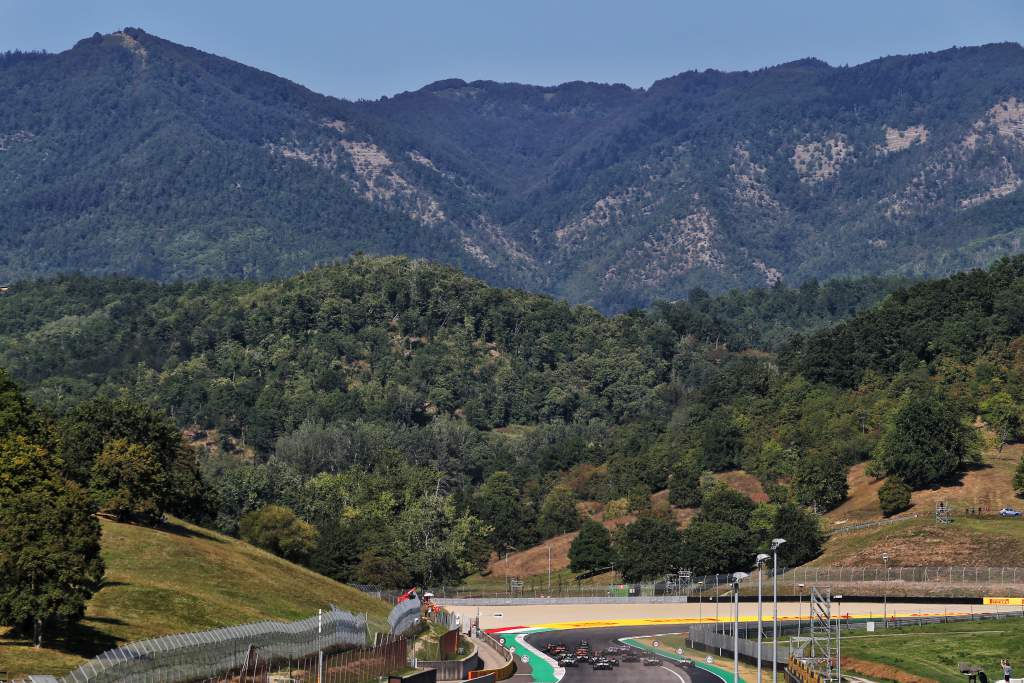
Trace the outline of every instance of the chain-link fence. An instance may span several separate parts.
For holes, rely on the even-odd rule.
[[[387,675],[400,671],[408,666],[409,641],[405,638],[397,638],[381,633],[377,646],[324,654],[321,658],[319,651],[299,658],[279,661],[266,658],[257,648],[251,648],[242,667],[226,671],[217,676],[189,683],[295,683],[299,681],[318,681],[322,683],[375,683]]]
[[[810,586],[842,586],[845,591],[861,595],[880,595],[888,588],[891,594],[962,597],[979,597],[1005,591],[1009,595],[1024,594],[1024,567],[983,567],[961,566],[929,567],[857,566],[853,567],[802,567],[794,569],[779,569],[778,590],[782,595],[796,595]],[[662,581],[609,584],[561,583],[550,586],[524,584],[523,588],[511,591],[463,587],[441,587],[433,590],[440,600],[482,599],[505,600],[521,598],[537,599],[582,598],[600,599],[609,598],[658,598],[707,596],[730,590],[730,574],[692,576],[689,581],[681,581],[674,576]],[[741,594],[756,594],[756,571],[741,586]],[[763,573],[765,590],[770,590],[771,569]]]
[[[367,644],[367,617],[333,608],[329,611],[300,621],[289,623],[266,621],[206,631],[171,635],[132,643],[105,652],[83,664],[63,678],[63,683],[175,683],[213,678],[226,672],[253,665],[254,656],[269,667],[272,663],[299,660],[313,653],[347,647],[361,647]]]
[[[959,566],[937,567],[914,567],[856,566],[854,567],[803,567],[780,573],[780,582],[809,585],[814,584],[884,582],[934,583],[977,585],[1024,585],[1024,567],[981,567]]]

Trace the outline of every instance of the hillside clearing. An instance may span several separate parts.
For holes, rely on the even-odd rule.
[[[933,515],[936,502],[943,501],[954,506],[955,511],[970,507],[983,509],[994,512],[1007,505],[1020,505],[1012,487],[1013,472],[1024,453],[1024,443],[1005,446],[1001,451],[991,450],[985,452],[983,465],[968,470],[956,484],[913,492],[911,513]],[[838,528],[843,524],[854,524],[883,519],[877,495],[883,481],[875,480],[866,474],[867,463],[860,463],[850,468],[848,479],[849,491],[847,501],[825,516]]]

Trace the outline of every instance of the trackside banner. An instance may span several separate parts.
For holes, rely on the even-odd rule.
[[[1024,597],[983,597],[983,605],[1005,605],[1024,606]]]

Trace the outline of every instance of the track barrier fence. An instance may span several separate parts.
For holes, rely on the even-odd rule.
[[[929,594],[945,592],[956,596],[989,595],[1000,588],[1024,594],[1024,567],[939,566],[933,567],[880,566],[779,568],[778,577],[779,593],[785,595],[798,595],[801,591],[800,583],[806,586],[843,585],[846,591],[854,593],[860,585],[863,594],[881,593],[887,587],[895,592]],[[686,582],[672,576],[663,581],[603,584],[563,581],[550,586],[541,579],[525,581],[521,588],[514,590],[473,587],[439,587],[432,590],[437,598],[446,601],[458,600],[571,599],[589,599],[616,602],[632,599],[669,600],[713,595],[730,591],[731,579],[729,574],[691,576]],[[741,589],[742,594],[756,593],[756,581],[747,580]],[[764,572],[765,581],[770,583],[771,569]]]
[[[347,612],[334,607],[308,618],[294,622],[264,621],[204,631],[170,635],[131,643],[104,652],[83,664],[60,679],[49,678],[56,683],[191,683],[203,681],[286,681],[311,675],[322,683],[357,683],[382,676],[407,665],[409,650],[408,636],[420,622],[420,600],[406,600],[394,607],[388,617],[389,633],[378,633],[371,647],[366,615]]]

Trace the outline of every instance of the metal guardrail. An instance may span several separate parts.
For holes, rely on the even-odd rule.
[[[496,669],[482,670],[473,673],[473,678],[494,675],[496,681],[501,681],[509,679],[514,675],[516,667],[512,651],[491,635],[482,631],[477,634],[478,639],[496,651],[503,659],[506,663],[501,667]]]
[[[732,653],[734,645],[734,636],[730,633],[723,633],[720,625],[716,631],[715,625],[689,627],[689,637],[694,646],[705,651],[717,650]],[[744,622],[739,625],[740,635],[738,641],[738,649],[740,656],[756,659],[757,655],[756,628]],[[761,650],[762,661],[771,663],[773,650],[771,638],[762,639]],[[777,663],[785,663],[790,657],[790,647],[779,645]],[[755,639],[748,639],[753,634]]]
[[[290,623],[266,621],[206,631],[171,635],[132,643],[105,652],[90,660],[65,676],[62,683],[151,683],[155,681],[169,683],[199,680],[212,677],[243,666],[251,648],[257,648],[264,659],[299,659],[317,651],[349,646],[365,646],[367,636],[366,616],[353,614],[333,608],[321,615]]]
[[[895,517],[875,521],[840,527],[833,527],[826,532],[827,535],[833,535],[851,531],[888,525],[902,521],[912,519],[916,519],[920,515],[914,514]]]

